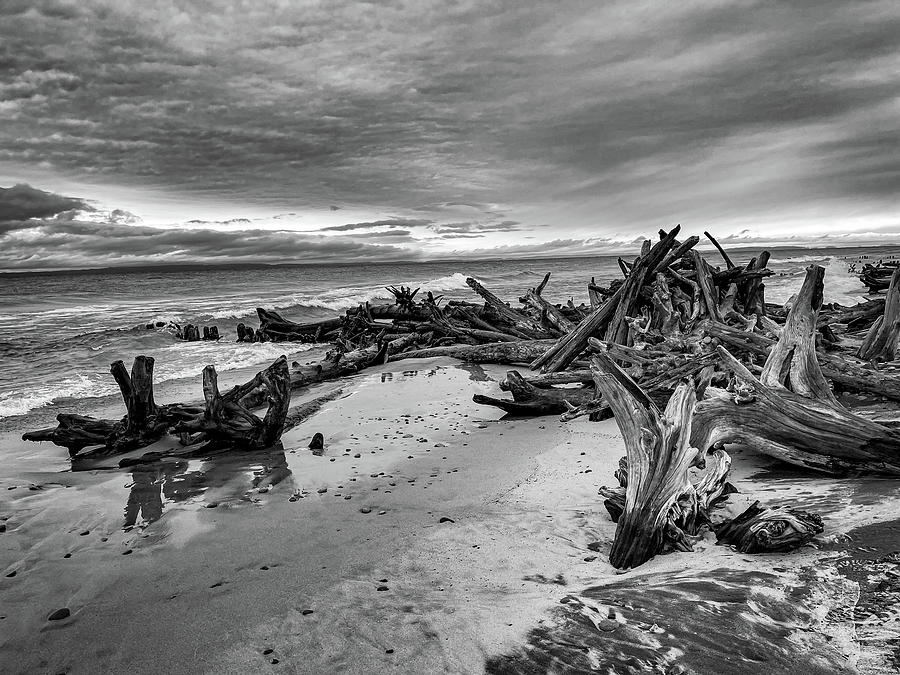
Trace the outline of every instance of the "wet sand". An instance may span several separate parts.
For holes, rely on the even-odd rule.
[[[343,393],[282,438],[285,450],[72,473],[61,447],[21,445],[13,431],[2,434],[0,446],[18,469],[0,483],[0,671],[13,673],[182,672],[366,673],[557,672],[643,672],[884,672],[896,634],[896,596],[890,596],[900,545],[894,523],[900,504],[897,482],[877,479],[833,479],[802,474],[750,453],[734,452],[733,482],[741,491],[726,508],[738,511],[755,499],[817,510],[825,516],[826,530],[815,546],[788,555],[739,555],[706,537],[691,552],[661,556],[634,571],[617,575],[605,560],[614,532],[596,488],[613,482],[612,473],[624,451],[614,421],[560,423],[554,418],[500,420],[500,411],[472,403],[472,393],[496,394],[503,369],[464,366],[448,360],[405,361],[332,385]],[[854,560],[871,539],[866,528],[878,528],[878,574],[888,581],[883,590],[867,590],[870,578]],[[867,628],[854,607],[875,592],[884,616]],[[327,439],[324,456],[313,455],[306,446],[316,431]],[[330,389],[322,386],[297,399],[296,404]],[[71,615],[49,622],[51,614],[64,607]]]

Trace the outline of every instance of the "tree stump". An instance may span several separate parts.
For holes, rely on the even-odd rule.
[[[624,441],[627,453],[627,480],[625,510],[619,520],[609,562],[616,568],[633,568],[664,551],[668,542],[677,545],[682,532],[673,521],[672,510],[681,496],[692,489],[687,474],[698,453],[690,446],[691,418],[696,399],[693,385],[684,382],[677,387],[663,414],[647,395],[606,354],[597,354],[592,361],[596,386],[613,411]]]
[[[764,386],[787,389],[805,397],[826,401],[835,406],[839,405],[819,365],[815,345],[817,319],[822,305],[825,269],[817,264],[807,267],[806,277],[793,305],[790,310],[778,341],[769,354],[759,380]]]
[[[896,267],[892,275],[885,300],[884,312],[876,320],[869,330],[858,352],[859,357],[866,360],[892,361],[897,357],[898,338],[900,334],[900,267]]]
[[[215,366],[206,366],[203,371],[203,388],[206,407],[202,417],[179,424],[175,430],[182,433],[203,432],[210,440],[210,445],[217,447],[228,446],[251,450],[265,449],[272,446],[281,436],[290,403],[291,393],[290,371],[285,356],[281,356],[271,365],[248,382],[235,387],[225,394],[219,393]],[[243,406],[245,396],[260,388],[265,389],[269,405],[265,415],[262,419]]]

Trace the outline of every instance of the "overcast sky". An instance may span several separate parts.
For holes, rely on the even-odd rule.
[[[14,269],[151,262],[411,259],[461,255],[581,254],[626,249],[636,238],[680,222],[689,233],[708,229],[728,242],[900,242],[900,2],[730,2],[464,1],[132,0],[1,0],[0,8],[0,188],[0,268]]]

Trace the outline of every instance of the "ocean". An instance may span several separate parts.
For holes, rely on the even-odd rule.
[[[2,274],[0,282],[0,428],[17,428],[51,421],[58,412],[90,413],[93,402],[119,396],[109,370],[110,363],[120,358],[129,365],[136,354],[155,357],[155,386],[181,393],[197,382],[195,399],[200,397],[199,378],[203,365],[212,364],[223,374],[270,362],[282,353],[316,352],[322,345],[236,343],[236,326],[240,321],[257,326],[255,307],[275,309],[294,321],[309,321],[333,316],[364,301],[388,300],[387,285],[407,285],[450,298],[478,300],[464,280],[472,275],[503,299],[514,303],[525,290],[537,285],[546,271],[554,273],[544,295],[554,302],[587,302],[586,283],[593,275],[600,284],[621,276],[614,256],[587,258],[470,261],[393,264],[316,265],[116,270]],[[814,263],[826,266],[825,301],[852,304],[866,299],[866,290],[847,266],[865,257],[872,261],[898,255],[900,247],[840,249],[775,249],[769,266],[776,274],[766,281],[768,301],[783,302],[798,289],[807,265]],[[171,329],[147,329],[145,325],[159,321],[217,326],[223,338],[217,342],[186,342],[176,339]],[[731,253],[737,262],[745,262],[758,251],[742,250]],[[723,264],[715,253],[707,255],[713,264]]]

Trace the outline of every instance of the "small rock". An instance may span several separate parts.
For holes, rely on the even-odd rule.
[[[389,587],[382,585],[383,586],[378,586],[376,589],[376,591],[388,591],[389,589]]]
[[[308,447],[313,453],[315,455],[321,456],[324,452],[324,436],[320,433],[315,433],[312,438],[310,442]]]
[[[48,616],[48,621],[53,621],[62,620],[70,617],[71,613],[68,608],[62,608],[55,611]]]
[[[302,615],[306,616],[312,614],[313,612],[314,611],[310,609],[306,609],[302,611]]]
[[[326,493],[327,492],[327,488],[326,487],[322,487],[317,490],[317,493],[322,494]]]
[[[358,510],[362,513],[365,514],[371,513],[372,509],[368,507],[363,507]]]

